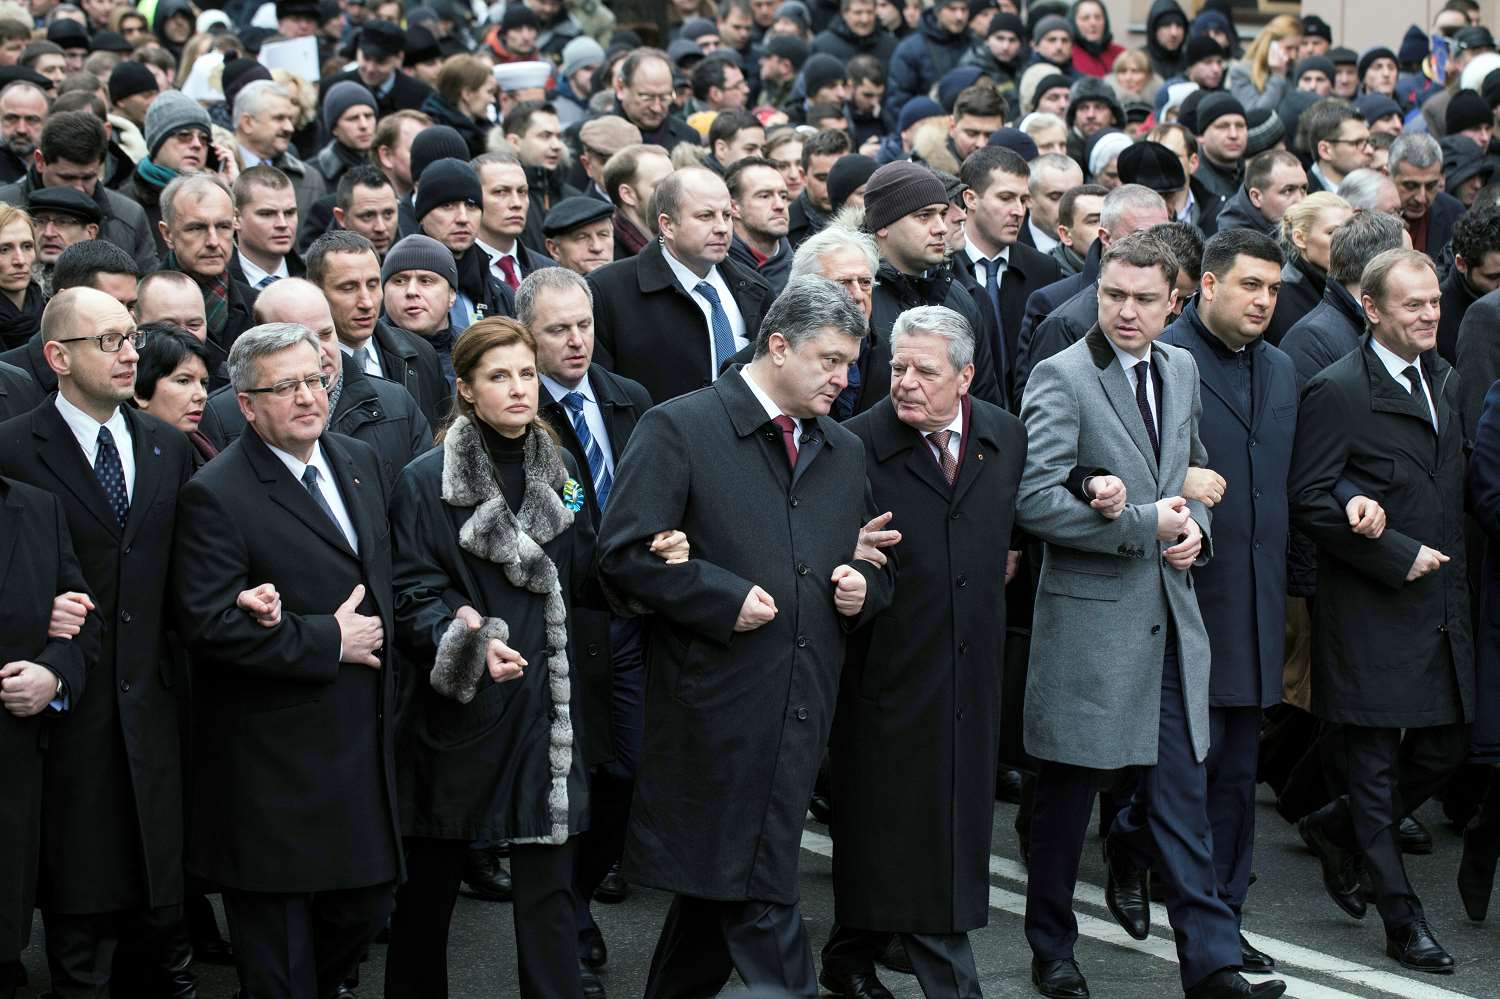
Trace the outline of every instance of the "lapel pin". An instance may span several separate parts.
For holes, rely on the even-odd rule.
[[[983,460],[984,456],[982,452],[976,452],[976,456],[977,460]]]
[[[159,446],[153,446],[153,453],[156,457],[161,455],[161,451]]]
[[[358,477],[354,477],[353,482],[356,486],[360,485],[360,481]]]

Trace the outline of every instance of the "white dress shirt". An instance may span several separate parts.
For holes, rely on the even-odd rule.
[[[963,411],[961,405],[952,422],[945,429],[951,431],[947,448],[956,464],[961,454],[961,440],[963,428]],[[928,435],[933,432],[922,432],[923,440],[927,447],[929,452],[941,468],[941,456],[937,448],[933,443]]]
[[[989,258],[984,255],[975,244],[972,238],[966,236],[964,250],[974,265],[975,278],[980,287],[988,289],[987,280],[988,275],[986,262]],[[1008,268],[1008,258],[1010,247],[1006,246],[997,256],[1001,263],[997,276],[1003,285],[1004,274]]]
[[[241,170],[247,170],[257,165],[270,162],[247,148],[241,144],[238,148],[241,160],[243,165]]]
[[[766,411],[768,420],[773,420],[778,417],[784,415],[780,408],[756,382],[751,375],[748,366],[740,369],[744,380],[752,393]],[[802,420],[795,418],[791,418],[795,427],[795,437],[799,450],[803,427]]]
[[[240,252],[239,258],[246,282],[253,288],[260,289],[262,281],[270,275],[280,280],[289,277],[289,270],[285,257],[281,258],[277,269],[273,271],[265,271],[245,254]]]
[[[582,411],[588,431],[602,453],[606,468],[613,478],[614,472],[614,459],[602,411],[587,377],[583,378],[576,387],[569,388],[547,374],[540,374],[540,380],[547,390],[563,409],[571,423],[573,418],[572,412],[562,398],[570,392],[577,392],[584,400]]]
[[[1028,216],[1027,225],[1030,232],[1036,249],[1043,254],[1048,254],[1061,242],[1056,235],[1047,233],[1037,227],[1032,219]]]
[[[372,335],[364,345],[366,351],[363,369],[366,374],[376,377],[385,377],[379,357],[378,345]],[[342,353],[351,357],[355,355],[356,349],[346,344],[341,341],[339,345]]]
[[[717,292],[721,304],[728,318],[737,351],[749,343],[743,317],[727,284],[716,266],[711,269],[706,277],[700,278],[663,247],[663,256],[682,289],[687,292],[703,313],[708,334],[711,359],[709,375],[711,380],[717,378],[720,365],[730,359],[718,357],[714,348],[712,332],[712,306],[708,299],[697,292],[694,288],[704,280]]]
[[[486,255],[489,261],[489,269],[492,275],[501,283],[509,286],[509,282],[500,264],[501,259],[507,257],[511,259],[515,274],[518,282],[524,278],[520,260],[516,253],[517,244],[513,243],[511,250],[503,251],[489,244],[483,240],[475,239],[476,243]]]
[[[1407,367],[1416,367],[1430,419],[1435,430],[1438,426],[1435,407],[1427,377],[1422,371],[1420,360],[1409,362],[1403,359],[1371,337],[1370,344],[1375,353],[1398,386],[1410,392],[1412,387],[1403,373]]]
[[[108,428],[119,455],[128,498],[133,498],[136,466],[133,451],[133,440],[128,423],[120,409],[116,408],[109,420],[102,424],[67,400],[62,392],[57,392],[55,406],[80,446],[90,468],[94,467],[98,453],[98,439],[101,426]]]
[[[1121,348],[1112,341],[1108,341],[1124,371],[1131,391],[1135,392],[1139,377],[1135,366],[1152,358],[1148,347],[1145,357],[1137,358]],[[1146,384],[1146,395],[1158,438],[1160,440],[1161,428],[1161,420],[1157,408],[1157,395],[1155,389],[1156,372],[1154,363],[1148,367],[1148,376]]]
[[[289,453],[267,443],[267,447],[285,465],[300,489],[306,489],[302,479],[309,464],[318,470],[317,487],[333,512],[337,523],[353,551],[359,553],[358,536],[343,500],[331,467],[320,443],[315,443],[310,462],[305,463]]]

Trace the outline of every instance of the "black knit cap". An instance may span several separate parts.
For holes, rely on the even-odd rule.
[[[1200,89],[1197,89],[1188,94],[1179,105],[1178,116],[1178,123],[1189,129],[1195,135],[1199,134],[1196,124],[1197,109],[1203,98],[1207,96],[1207,92]]]
[[[1393,63],[1397,63],[1397,56],[1391,49],[1384,47],[1376,47],[1368,50],[1361,55],[1357,64],[1357,77],[1362,82],[1366,72],[1375,61],[1382,58],[1390,59]]]
[[[1216,91],[1207,94],[1201,98],[1197,104],[1194,121],[1196,134],[1201,135],[1219,118],[1229,115],[1238,115],[1243,118],[1247,115],[1240,101],[1227,91]]]
[[[366,23],[359,31],[357,48],[360,53],[375,59],[383,59],[406,52],[406,36],[402,29],[394,23],[384,20],[373,20]]]
[[[226,102],[232,110],[235,98],[244,87],[259,80],[272,80],[273,77],[269,69],[254,59],[238,58],[229,61],[223,66],[221,82]]]
[[[1303,35],[1320,38],[1331,43],[1332,39],[1332,29],[1326,21],[1317,15],[1304,15],[1302,20]]]
[[[992,133],[987,141],[987,145],[1008,149],[1020,155],[1023,160],[1030,163],[1040,155],[1035,141],[1025,132],[1019,129],[1007,126],[999,129]]]
[[[1446,134],[1452,135],[1470,128],[1479,127],[1493,122],[1493,115],[1489,103],[1478,93],[1472,90],[1464,89],[1454,93],[1445,111],[1444,125]]]
[[[1191,66],[1212,57],[1227,58],[1228,54],[1224,47],[1206,33],[1189,38],[1185,48],[1186,65]]]
[[[129,60],[120,62],[111,70],[107,85],[110,101],[116,103],[134,95],[159,92],[159,84],[156,77],[144,63]]]
[[[564,234],[580,227],[613,216],[614,205],[594,197],[575,195],[560,200],[546,214],[542,228],[544,236],[551,237]]]
[[[113,52],[125,55],[133,53],[134,47],[117,32],[107,30],[94,33],[92,37],[92,51],[100,51]]]
[[[387,253],[381,268],[382,282],[387,282],[395,275],[403,272],[417,270],[432,272],[442,277],[448,282],[450,289],[456,289],[458,284],[456,264],[453,253],[441,243],[423,234],[410,234],[393,245]]]
[[[513,3],[507,6],[501,20],[501,33],[514,29],[528,26],[540,31],[541,25],[539,16],[523,3]]]
[[[482,205],[482,188],[476,173],[467,161],[449,157],[430,163],[420,174],[414,204],[414,215],[419,222],[434,208],[455,202],[464,201],[477,205]]]
[[[848,78],[843,64],[836,58],[827,54],[819,53],[809,57],[803,66],[802,73],[806,95],[813,97],[823,88]]]
[[[410,158],[412,177],[421,177],[428,165],[443,158],[453,158],[466,161],[470,158],[467,143],[459,133],[449,126],[440,125],[424,129],[417,134],[411,144]]]
[[[90,37],[86,29],[76,21],[69,18],[64,18],[54,21],[47,29],[46,40],[53,42],[65,49],[91,48]]]
[[[866,184],[865,199],[865,229],[872,233],[930,205],[945,205],[949,202],[947,192],[942,182],[930,168],[908,161],[897,161],[882,166],[872,174]]]
[[[436,37],[426,26],[418,24],[407,28],[405,34],[405,51],[404,66],[411,67],[443,57]]]
[[[1268,108],[1250,110],[1246,115],[1247,131],[1245,149],[1243,157],[1247,161],[1257,155],[1274,147],[1286,139],[1286,129],[1277,112]]]
[[[1001,32],[1009,32],[1014,34],[1020,39],[1024,41],[1028,38],[1024,22],[1018,15],[1003,11],[993,16],[986,35],[991,36]]]
[[[1311,71],[1321,71],[1331,83],[1336,75],[1336,67],[1333,61],[1324,56],[1309,56],[1296,62],[1290,78],[1294,83],[1298,81],[1304,73]]]
[[[1171,149],[1160,143],[1152,141],[1141,141],[1133,144],[1119,154],[1117,162],[1118,175],[1122,183],[1142,185],[1158,193],[1165,194],[1180,191],[1187,183],[1187,178],[1179,158]]]
[[[850,195],[861,186],[866,184],[879,165],[871,157],[851,153],[840,157],[834,164],[829,173],[827,180],[827,189],[832,208],[836,211],[846,203]]]

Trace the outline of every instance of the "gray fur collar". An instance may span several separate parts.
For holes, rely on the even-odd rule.
[[[520,551],[517,529],[538,547],[554,539],[571,525],[574,514],[562,502],[559,493],[568,477],[559,448],[545,431],[535,425],[528,433],[524,449],[526,488],[519,513],[512,513],[501,492],[478,427],[466,416],[458,416],[450,427],[443,441],[444,450],[442,500],[450,506],[476,508],[460,536],[461,545],[472,554],[504,566],[536,560],[534,553]]]

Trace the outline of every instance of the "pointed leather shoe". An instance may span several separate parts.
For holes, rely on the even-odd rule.
[[[1286,983],[1279,979],[1250,984],[1240,973],[1227,968],[1214,973],[1201,982],[1186,990],[1184,999],[1276,999],[1285,993]]]
[[[1296,826],[1307,848],[1318,858],[1322,872],[1322,882],[1329,897],[1344,912],[1356,919],[1363,919],[1367,912],[1367,904],[1361,894],[1353,862],[1349,855],[1329,839],[1315,820],[1316,813],[1300,820]]]
[[[1109,912],[1134,940],[1145,940],[1150,934],[1150,916],[1148,871],[1128,861],[1118,849],[1112,849],[1107,837],[1104,844],[1104,857],[1108,872],[1106,891],[1106,899]]]
[[[1032,962],[1032,980],[1037,992],[1049,999],[1089,999],[1090,993],[1086,982],[1076,962],[1072,960],[1041,961],[1034,958]]]
[[[1483,922],[1486,918],[1500,856],[1500,830],[1489,830],[1476,824],[1465,830],[1463,851],[1458,870],[1457,879],[1459,893],[1468,918],[1476,922]]]
[[[1397,832],[1399,845],[1403,854],[1414,855],[1430,855],[1434,848],[1431,834],[1423,824],[1413,816],[1408,815],[1399,822]]]
[[[1440,974],[1449,974],[1455,971],[1455,961],[1435,939],[1425,919],[1419,919],[1387,938],[1386,954],[1395,959],[1404,967],[1414,970]]]
[[[594,892],[593,900],[606,904],[617,904],[624,901],[629,895],[629,885],[620,873],[620,867],[617,863],[612,865]]]
[[[1249,974],[1266,974],[1275,970],[1276,962],[1271,956],[1257,949],[1241,934],[1239,938],[1241,954],[1241,972]]]
[[[606,991],[600,978],[594,970],[580,962],[580,978],[582,994],[585,999],[606,999]]]
[[[839,975],[831,974],[825,970],[819,975],[819,983],[823,989],[836,996],[848,997],[848,999],[894,999],[891,992],[882,984],[874,973],[854,973]]]
[[[898,934],[893,933],[885,947],[876,959],[877,963],[890,970],[904,975],[914,975],[914,967],[908,954],[902,936]]]
[[[608,962],[608,951],[601,931],[596,928],[591,928],[580,933],[579,938],[580,961],[585,966],[596,971],[605,967]]]

